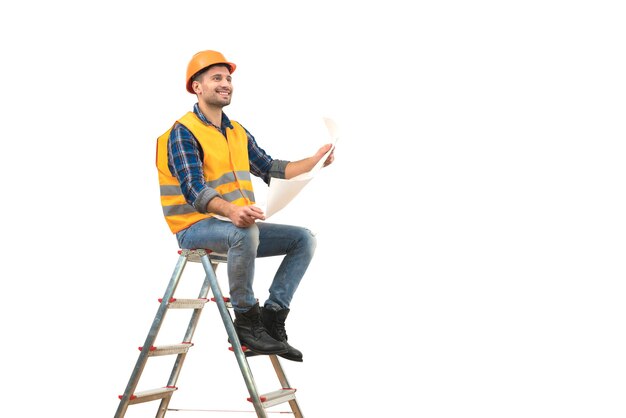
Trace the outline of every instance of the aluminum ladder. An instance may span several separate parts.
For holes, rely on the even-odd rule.
[[[263,395],[259,394],[247,359],[247,355],[255,355],[242,346],[237,336],[229,309],[228,298],[223,296],[216,275],[217,264],[226,262],[226,256],[202,249],[179,249],[179,258],[164,295],[160,300],[160,304],[147,337],[142,347],[124,393],[119,396],[120,401],[114,418],[123,418],[129,406],[150,401],[161,400],[155,417],[160,418],[165,416],[172,396],[177,389],[176,384],[188,351],[193,346],[192,339],[202,311],[208,300],[209,289],[213,294],[216,303],[250,396],[247,400],[253,403],[258,418],[267,418],[267,408],[288,402],[295,417],[299,418],[303,417],[295,395],[296,389],[292,388],[288,381],[279,359],[276,355],[268,355],[281,386],[278,390]],[[149,358],[164,355],[177,355],[169,379],[164,387],[136,392],[140,378]],[[169,309],[192,309],[193,311],[182,343],[157,346],[153,346]],[[197,299],[179,299],[173,297],[185,267],[188,261],[202,263],[206,275]]]

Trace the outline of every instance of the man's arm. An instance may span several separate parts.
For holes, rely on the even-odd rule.
[[[331,148],[333,144],[327,144],[323,146],[312,156],[301,160],[289,162],[286,166],[285,171],[285,178],[289,179],[301,174],[308,172],[318,163]],[[334,161],[334,150],[329,155],[324,163],[324,167],[330,164]]]
[[[210,200],[219,195],[217,191],[207,185],[204,176],[202,164],[203,160],[200,147],[197,141],[191,132],[182,124],[176,123],[171,132],[168,144],[168,158],[170,171],[178,180],[180,184],[182,193],[188,203],[194,207],[199,213],[207,213],[207,205]]]
[[[261,148],[257,143],[253,135],[244,127],[248,140],[248,150],[250,162],[251,173],[261,178],[268,185],[271,177],[284,178],[289,179],[303,173],[310,171],[320,160],[332,146],[332,144],[327,144],[320,148],[313,156],[297,161],[289,161],[274,159]],[[331,164],[334,160],[334,154],[332,151],[323,166]]]

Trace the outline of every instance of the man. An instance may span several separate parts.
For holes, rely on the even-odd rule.
[[[285,323],[293,296],[313,257],[317,240],[307,228],[262,222],[265,218],[263,211],[255,205],[251,174],[269,184],[271,177],[288,179],[311,170],[331,148],[331,144],[324,145],[313,156],[297,161],[276,160],[259,147],[255,139],[242,125],[229,119],[223,111],[224,107],[230,104],[233,92],[232,75],[236,68],[235,64],[226,60],[220,52],[207,50],[199,52],[192,57],[187,67],[186,90],[198,97],[193,109],[174,123],[173,127],[158,139],[157,152],[157,164],[164,215],[181,248],[192,249],[201,248],[228,254],[227,268],[231,301],[235,315],[234,325],[241,343],[254,352],[262,354],[277,354],[292,361],[303,361],[302,353],[288,343]],[[256,257],[264,257],[285,255],[269,287],[269,296],[261,308],[254,295],[253,284]],[[332,151],[324,162],[325,166],[333,162],[334,156]]]

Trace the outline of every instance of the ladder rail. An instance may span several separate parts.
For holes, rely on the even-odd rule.
[[[170,377],[168,381],[168,387],[175,386],[179,376],[186,357],[187,353],[182,353],[177,355]],[[163,418],[168,409],[171,398],[171,396],[169,396],[161,399],[155,418]]]
[[[250,368],[235,330],[232,318],[227,307],[213,268],[205,250],[196,250],[201,257],[201,261],[207,276],[210,282],[211,289],[216,300],[219,312],[226,330],[246,385],[256,412],[259,418],[267,418],[266,412],[262,403]]]
[[[283,388],[291,388],[291,386],[282,367],[281,363],[277,355],[269,355],[272,365],[276,373],[278,379]],[[289,403],[295,418],[303,418],[303,416],[297,401],[294,396],[294,399],[290,400]]]
[[[141,375],[147,362],[150,352],[149,348],[153,346],[167,311],[169,301],[176,290],[187,261],[187,254],[181,254],[178,260],[159,307],[143,346],[146,349],[142,349],[130,377],[126,388],[121,398],[117,409],[114,418],[122,418],[125,414],[132,396],[138,384]]]

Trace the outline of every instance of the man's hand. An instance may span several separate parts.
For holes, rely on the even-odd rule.
[[[235,225],[239,227],[245,228],[250,226],[256,222],[256,220],[265,220],[265,216],[263,211],[259,208],[255,206],[237,206],[229,213],[228,217],[232,222]]]
[[[318,161],[325,155],[332,146],[332,144],[326,144],[319,149],[316,154],[316,157]],[[325,167],[331,164],[334,160],[334,148],[332,151],[326,159],[323,165]]]
[[[251,226],[257,219],[261,220],[265,220],[265,216],[262,210],[255,206],[238,206],[225,200],[219,196],[210,200],[207,206],[207,212],[212,212],[230,219],[233,224],[243,228]]]

